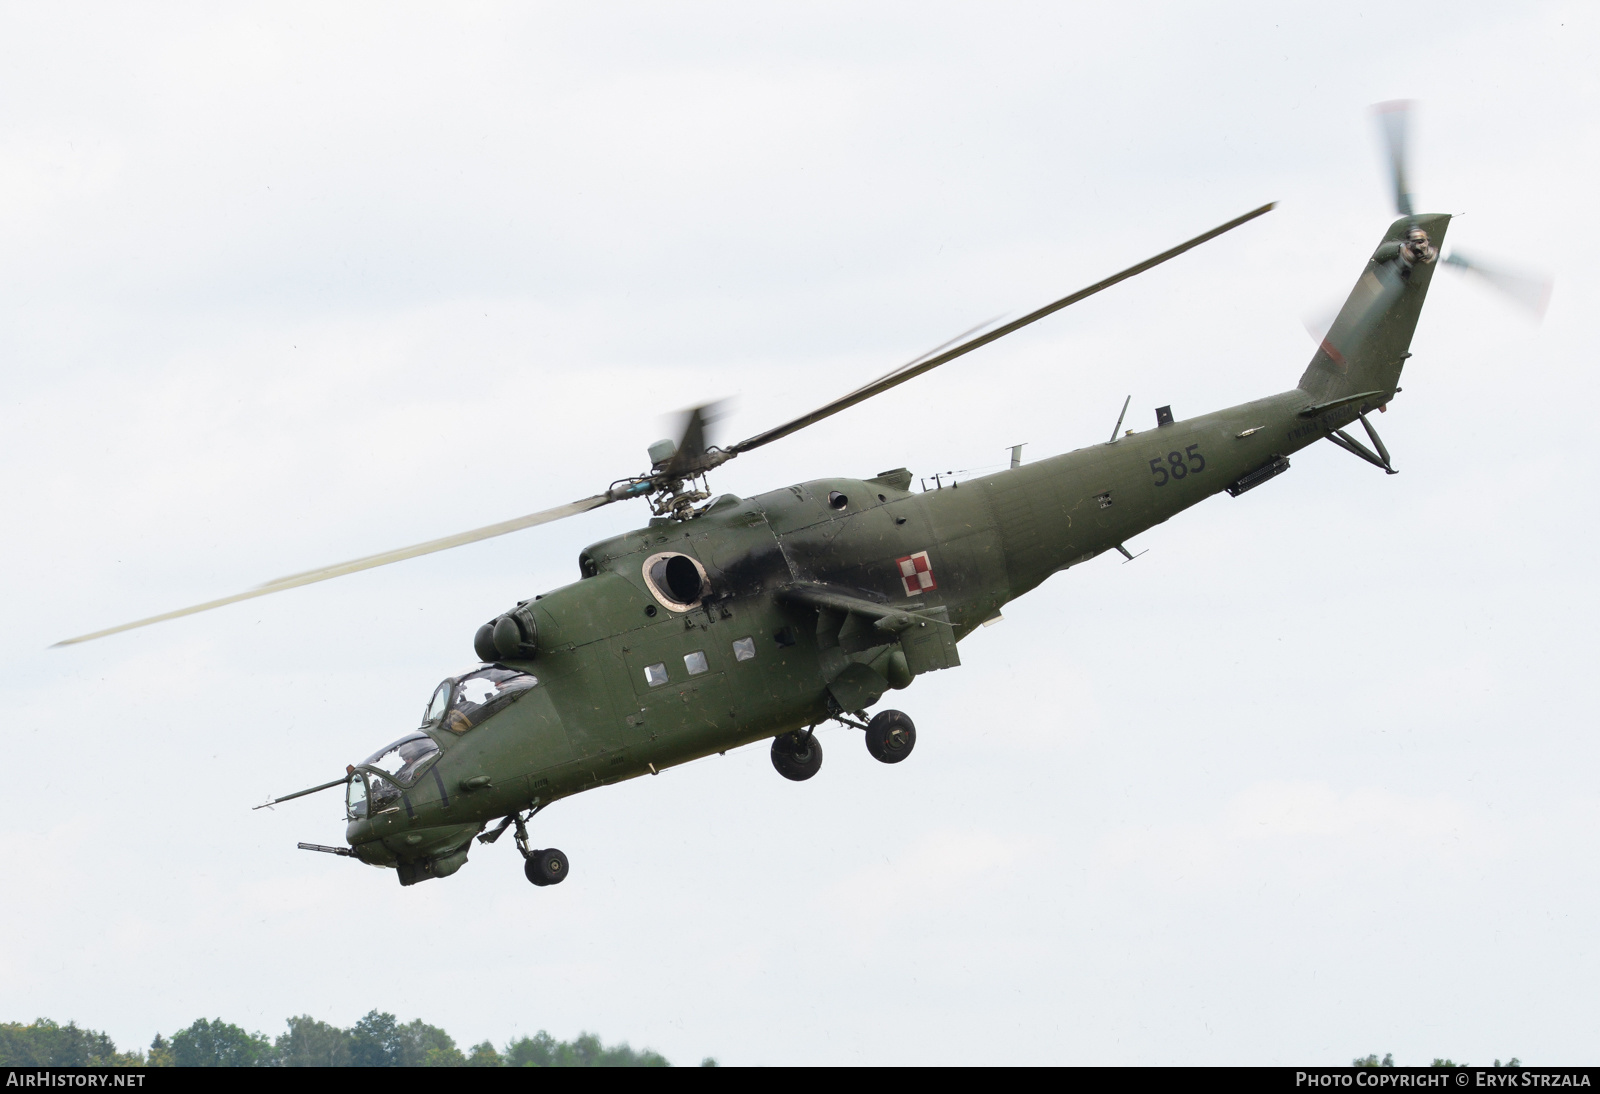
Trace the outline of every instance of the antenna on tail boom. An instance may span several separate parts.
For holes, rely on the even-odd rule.
[[[1110,439],[1107,444],[1114,443],[1117,439],[1118,434],[1125,418],[1126,412],[1131,402],[1131,393],[1126,399],[1112,432]]]

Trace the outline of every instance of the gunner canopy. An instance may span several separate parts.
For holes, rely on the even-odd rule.
[[[424,765],[440,751],[439,746],[424,733],[413,733],[388,746],[367,759],[364,764],[384,772],[392,782],[408,787],[413,783]]]
[[[354,787],[357,780],[352,779],[348,807],[351,818],[379,813],[399,799],[401,787],[410,787],[425,768],[440,752],[439,745],[425,734],[418,732],[407,736],[381,750],[364,761],[364,766],[383,772],[383,777],[370,771],[365,774],[370,788],[370,801],[358,802]]]

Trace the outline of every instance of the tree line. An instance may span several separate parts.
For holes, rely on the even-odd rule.
[[[1357,1057],[1352,1060],[1352,1066],[1364,1068],[1396,1067],[1392,1054],[1387,1053],[1380,1059],[1375,1053],[1362,1057]],[[1464,1062],[1459,1064],[1448,1058],[1434,1057],[1430,1066],[1441,1068],[1464,1068],[1472,1066]],[[1492,1066],[1496,1068],[1507,1067],[1522,1067],[1522,1063],[1518,1057],[1513,1056],[1503,1064],[1498,1058],[1494,1059]]]
[[[286,1030],[274,1038],[216,1019],[200,1019],[168,1038],[158,1033],[147,1050],[120,1051],[107,1034],[41,1018],[30,1024],[0,1023],[0,1066],[235,1067],[352,1066],[356,1067],[485,1066],[593,1067],[672,1066],[664,1056],[650,1049],[634,1050],[627,1042],[606,1046],[596,1034],[583,1033],[571,1041],[559,1041],[544,1031],[514,1039],[499,1049],[488,1040],[462,1050],[448,1033],[419,1019],[403,1024],[392,1014],[374,1010],[346,1029],[304,1015],[287,1019]],[[717,1066],[708,1056],[701,1066]]]

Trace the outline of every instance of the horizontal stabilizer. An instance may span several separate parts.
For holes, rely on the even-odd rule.
[[[1387,393],[1380,390],[1374,390],[1357,393],[1306,407],[1298,412],[1298,416],[1302,418],[1313,418],[1327,411],[1335,409],[1370,398],[1381,398],[1386,397]]]

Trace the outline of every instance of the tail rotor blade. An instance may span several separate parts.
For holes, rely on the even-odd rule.
[[[1544,274],[1514,273],[1466,256],[1458,251],[1453,251],[1441,260],[1446,264],[1476,275],[1519,305],[1542,319],[1547,307],[1553,287],[1553,279]]]
[[[1409,117],[1413,102],[1409,100],[1396,100],[1377,104],[1372,108],[1384,140],[1388,156],[1396,209],[1400,216],[1413,216],[1415,209],[1408,175],[1409,145]]]
[[[1309,310],[1302,314],[1301,323],[1314,342],[1321,343],[1331,329],[1338,315],[1340,307],[1340,302],[1332,302],[1314,310]]]
[[[1379,266],[1362,278],[1320,342],[1320,348],[1342,366],[1346,355],[1363,341],[1404,289],[1404,282],[1396,271],[1386,265]]]

